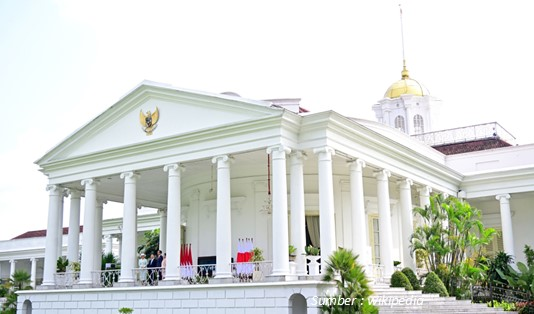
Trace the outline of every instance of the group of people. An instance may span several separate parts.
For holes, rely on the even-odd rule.
[[[140,269],[140,281],[144,284],[151,285],[155,285],[159,281],[165,278],[166,259],[166,255],[159,249],[156,254],[157,255],[151,254],[150,259],[146,260],[146,256],[143,252],[138,262],[138,266]]]

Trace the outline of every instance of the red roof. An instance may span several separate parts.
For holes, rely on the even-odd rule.
[[[23,239],[27,238],[44,237],[46,236],[46,229],[42,230],[40,230],[28,231],[13,238],[11,239]],[[63,230],[63,235],[69,234],[68,233],[68,227],[64,227]],[[80,232],[83,232],[83,226],[80,226]]]

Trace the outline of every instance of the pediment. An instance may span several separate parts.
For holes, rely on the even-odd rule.
[[[41,165],[53,161],[58,161],[124,147],[131,146],[170,137],[174,137],[195,132],[262,118],[280,114],[280,109],[270,108],[270,102],[243,99],[237,96],[222,94],[214,94],[185,90],[150,82],[144,82],[111,107],[77,131],[46,154],[35,163]],[[141,123],[140,114],[154,113],[157,109],[159,116],[158,120],[151,130]]]

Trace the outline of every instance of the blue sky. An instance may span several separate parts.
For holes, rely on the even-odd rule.
[[[211,92],[232,91],[251,99],[300,97],[304,106],[313,111],[334,110],[346,115],[375,120],[370,106],[381,98],[389,85],[400,78],[402,63],[398,1],[281,1],[132,1],[0,0],[0,107],[9,117],[4,120],[0,151],[0,158],[3,168],[0,186],[0,239],[7,239],[28,230],[46,228],[48,198],[45,189],[47,181],[33,162],[58,143],[107,108],[144,79],[167,83],[180,87]],[[513,134],[520,144],[534,143],[530,118],[534,67],[534,49],[531,43],[534,20],[530,15],[533,5],[528,0],[494,1],[449,1],[407,0],[403,2],[406,59],[411,76],[424,84],[432,94],[443,101],[441,125],[452,127],[496,121]]]

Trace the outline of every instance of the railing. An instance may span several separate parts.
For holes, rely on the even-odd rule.
[[[113,287],[114,284],[117,283],[120,277],[120,269],[114,270],[116,269],[112,270],[108,270],[94,271],[92,273],[92,277],[93,287]]]
[[[498,301],[500,302],[504,301],[513,303],[520,302],[527,302],[532,300],[532,296],[529,292],[519,289],[510,287],[503,285],[495,284],[488,286],[471,286],[472,298],[473,303],[485,303],[494,301]]]
[[[232,263],[231,266],[233,278],[233,282],[260,282],[265,280],[266,276],[272,273],[272,261],[263,261],[261,262],[250,262]]]
[[[55,288],[58,289],[62,289],[71,288],[76,284],[79,282],[80,274],[80,272],[72,272],[68,271],[70,272],[62,272],[56,273],[54,274],[55,284]]]
[[[164,279],[164,272],[165,272],[164,268],[159,267],[157,268],[136,268],[132,269],[134,281],[134,286],[154,286],[158,285],[160,280]]]
[[[372,282],[376,284],[381,283],[388,283],[385,277],[385,272],[384,265],[378,264],[373,264],[368,267],[370,269],[371,273],[371,277]]]
[[[183,284],[209,284],[209,278],[211,278],[215,275],[216,265],[214,264],[204,264],[200,265],[196,265],[180,266],[180,273],[182,280]]]
[[[411,136],[431,146],[435,146],[449,144],[492,138],[498,138],[511,145],[514,145],[515,141],[515,137],[496,122],[487,123],[457,128],[412,135]]]

